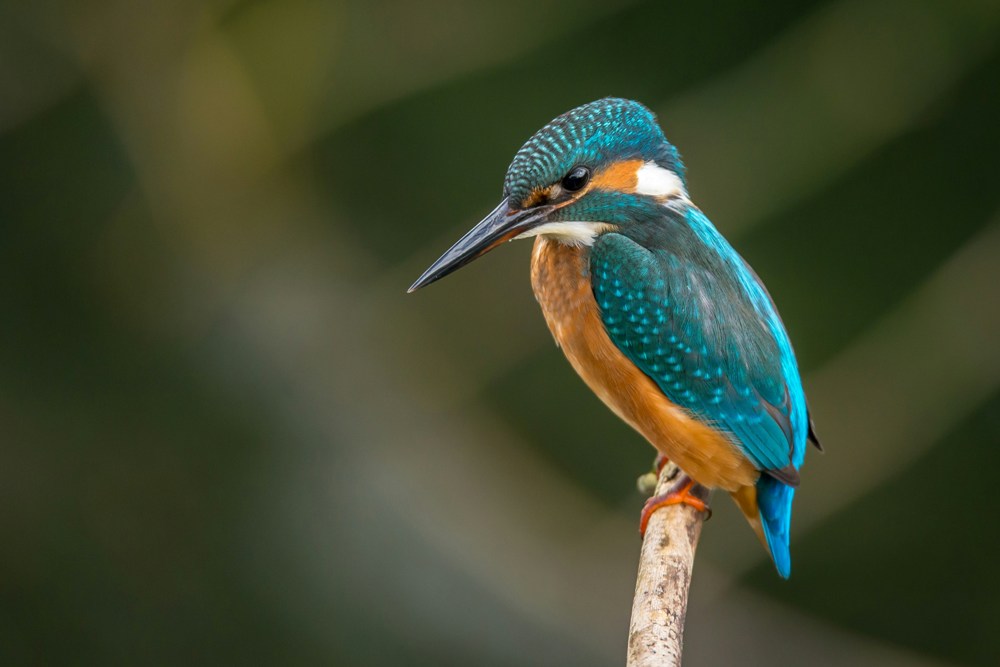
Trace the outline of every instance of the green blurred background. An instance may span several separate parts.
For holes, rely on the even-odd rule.
[[[638,550],[636,476],[649,467],[654,452],[596,401],[556,350],[529,291],[526,244],[512,244],[425,292],[403,294],[420,271],[497,201],[506,164],[525,138],[558,113],[605,94],[636,98],[651,106],[687,160],[692,196],[768,283],[793,336],[826,455],[809,454],[793,526],[794,576],[781,582],[731,503],[720,497],[699,551],[685,648],[689,665],[994,665],[1000,663],[1000,499],[995,488],[1000,446],[1000,2],[934,0],[670,3],[261,0],[0,3],[0,664],[621,665]]]

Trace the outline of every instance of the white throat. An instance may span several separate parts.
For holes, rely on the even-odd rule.
[[[577,247],[582,246],[592,246],[597,235],[604,231],[612,229],[613,225],[602,222],[570,221],[559,221],[557,222],[549,222],[529,230],[515,237],[515,239],[521,239],[533,237],[539,235],[543,235],[564,244]]]

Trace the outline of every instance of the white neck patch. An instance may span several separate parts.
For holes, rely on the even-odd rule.
[[[601,222],[571,221],[558,221],[544,224],[529,230],[513,238],[522,239],[540,235],[551,237],[564,244],[572,246],[591,246],[599,233],[612,229],[613,225]]]
[[[652,162],[646,162],[636,171],[637,181],[634,193],[667,199],[675,198],[687,200],[688,196],[685,188],[679,176],[673,172]]]

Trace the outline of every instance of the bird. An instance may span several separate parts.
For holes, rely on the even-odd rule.
[[[541,127],[516,153],[505,175],[502,202],[440,257],[409,287],[409,293],[439,280],[509,240],[534,238],[530,272],[532,289],[555,341],[584,382],[619,417],[657,449],[658,461],[672,460],[686,477],[673,493],[648,500],[642,514],[641,531],[652,512],[668,504],[684,503],[705,511],[707,505],[690,491],[695,483],[729,493],[770,555],[780,577],[788,578],[791,572],[790,533],[792,506],[808,441],[822,450],[810,417],[798,365],[787,330],[764,283],[689,197],[686,170],[678,150],[667,140],[654,114],[638,101],[609,97],[574,108]]]

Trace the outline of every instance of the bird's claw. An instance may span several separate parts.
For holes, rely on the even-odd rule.
[[[640,535],[644,537],[650,517],[654,512],[669,505],[682,504],[688,505],[708,514],[705,520],[711,519],[711,509],[706,502],[691,493],[695,484],[694,480],[688,478],[681,488],[658,496],[649,497],[642,510],[639,529]]]

